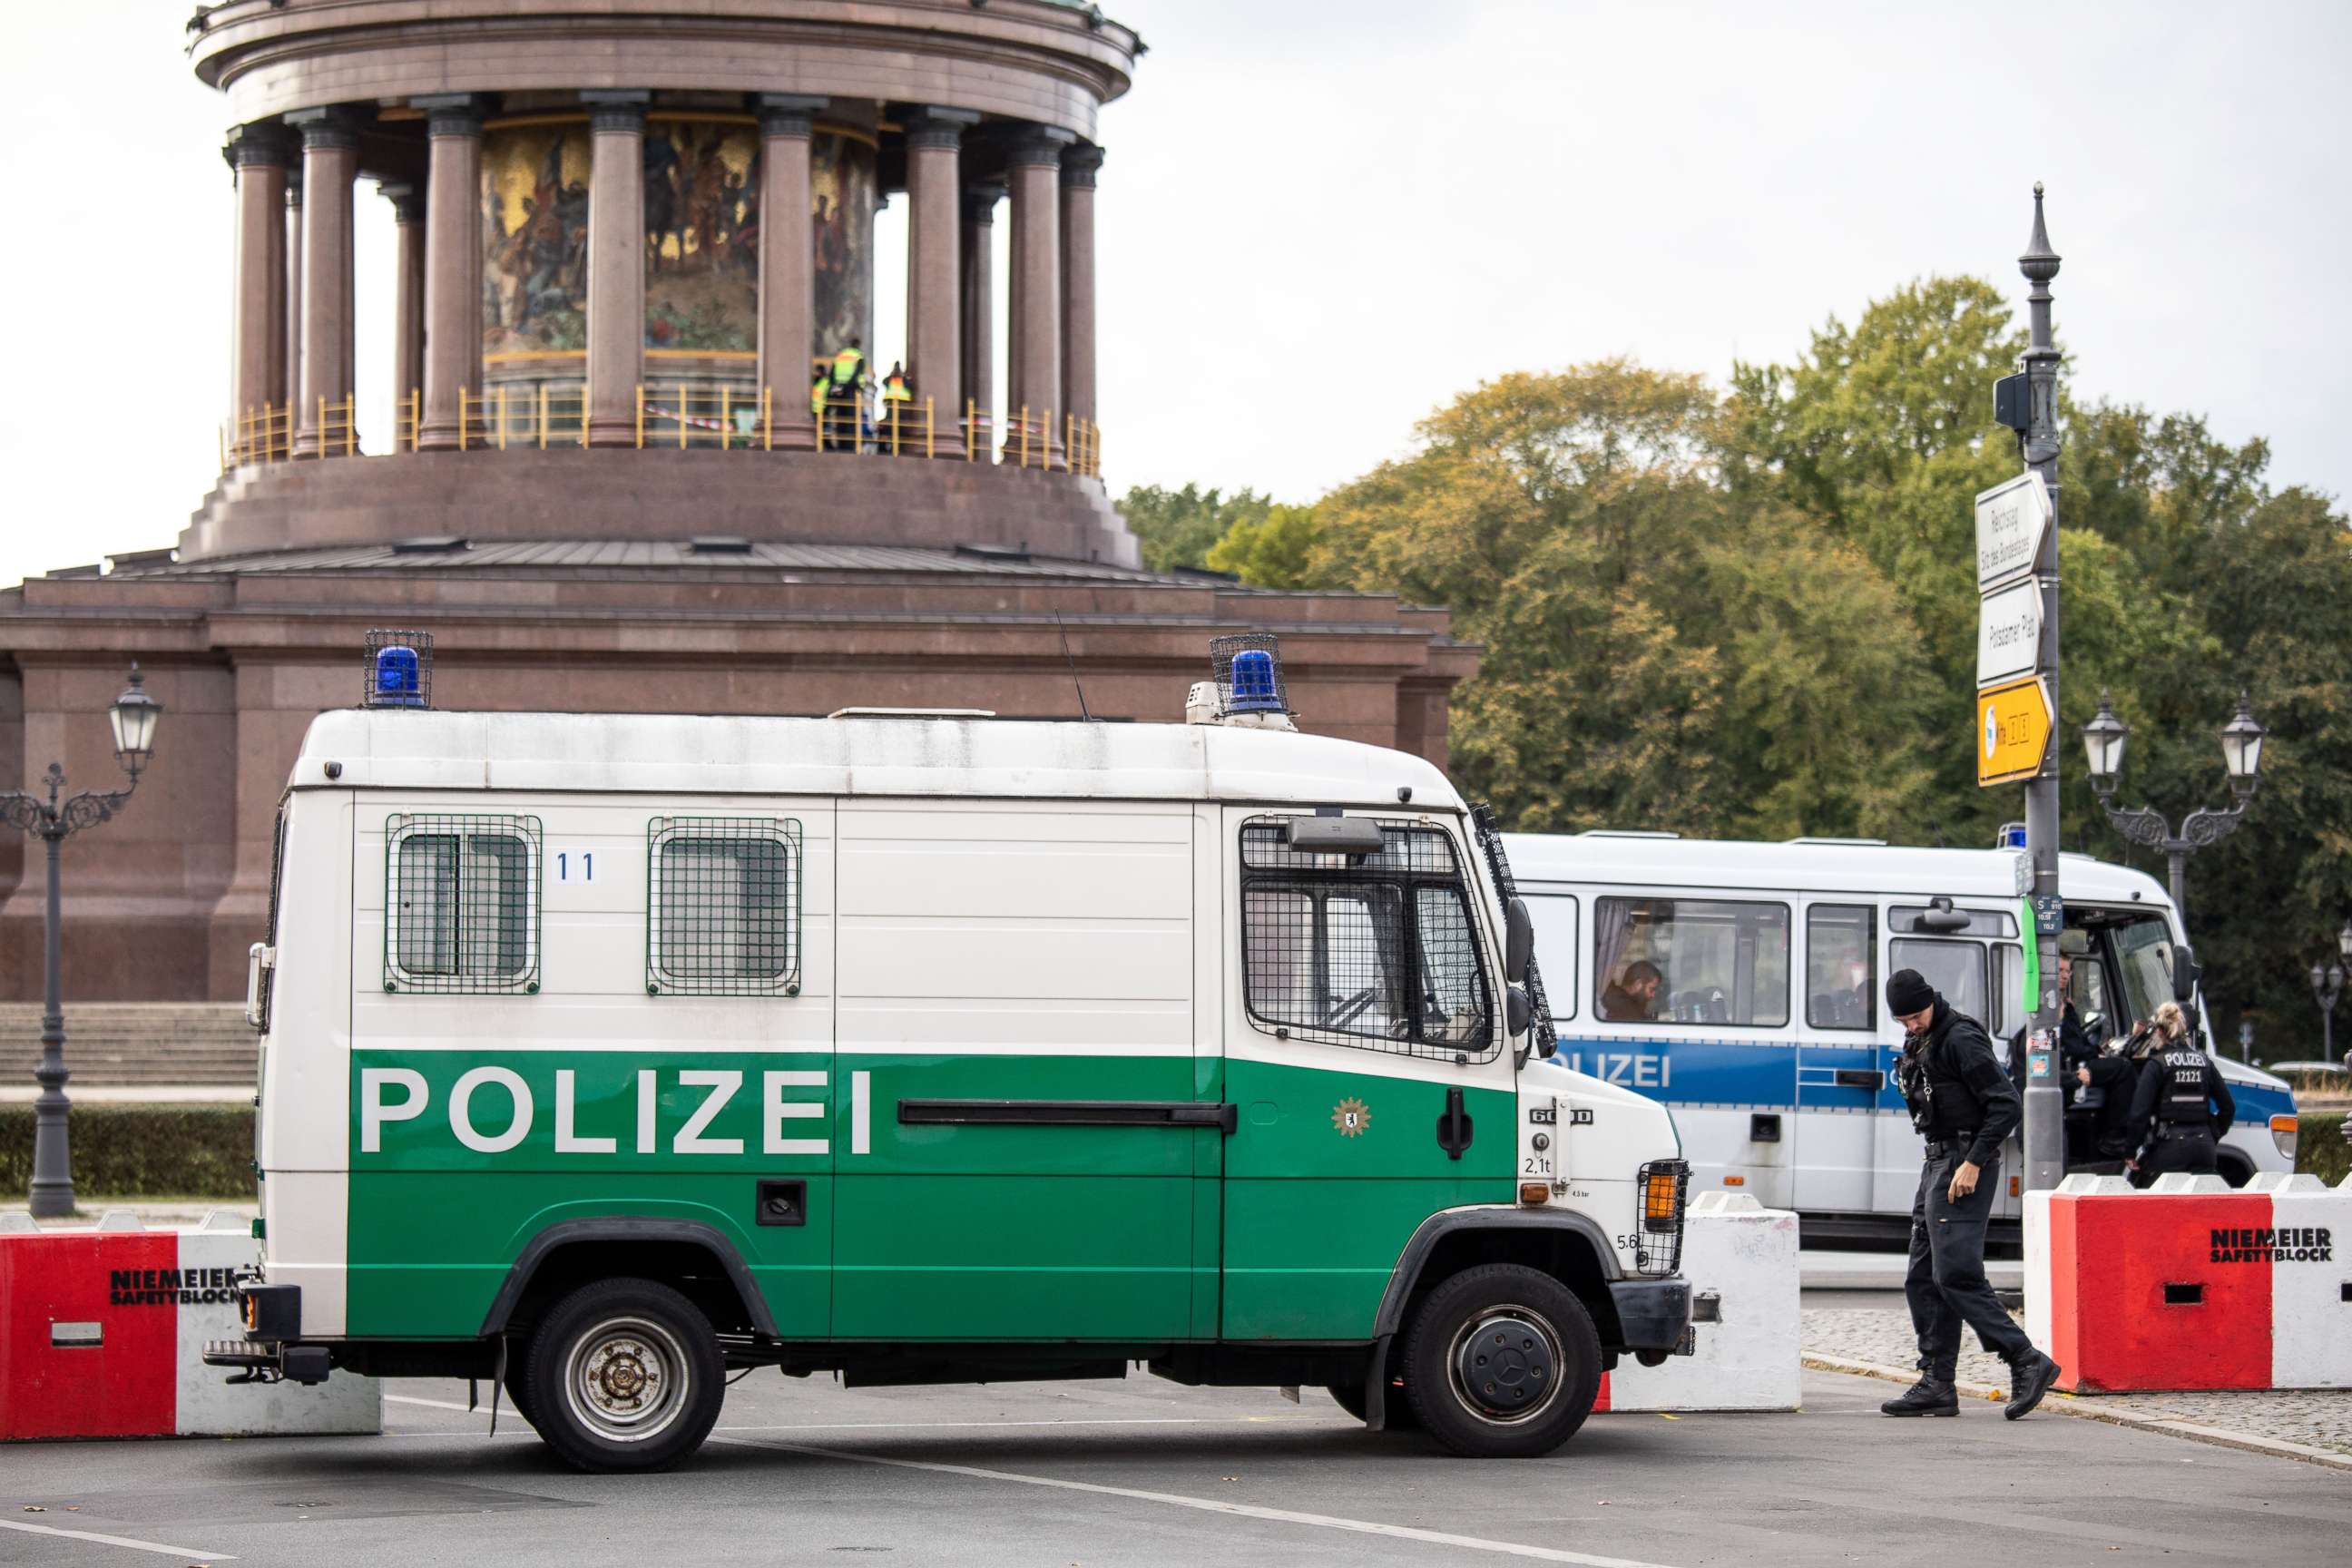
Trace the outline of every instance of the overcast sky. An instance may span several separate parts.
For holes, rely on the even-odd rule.
[[[2035,7],[1382,0],[1121,0],[1107,7],[1150,44],[1130,95],[1104,112],[1099,221],[1104,462],[1110,485],[1193,480],[1306,500],[1406,447],[1416,418],[1481,378],[1618,354],[1724,378],[1734,358],[1788,358],[1820,322],[1922,274],[1978,272],[2021,300],[2032,182],[2048,183],[2060,333],[2074,353],[2074,392],[2205,414],[2224,438],[2270,437],[2273,482],[2352,491],[2352,338],[2351,100],[2352,5],[2052,4]],[[194,80],[182,49],[189,0],[82,0],[21,9],[0,75],[0,132],[18,152],[9,237],[0,264],[16,344],[0,394],[9,502],[0,515],[0,582],[172,542],[216,475],[215,426],[226,398],[231,182],[218,153],[225,105]],[[358,279],[362,435],[386,428],[391,236],[388,208],[362,184]],[[877,347],[887,359],[901,338],[903,197],[882,218]]]

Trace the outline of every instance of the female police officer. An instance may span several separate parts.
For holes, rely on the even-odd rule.
[[[2061,1373],[2057,1363],[2036,1350],[1994,1296],[1982,1268],[1986,1227],[1998,1184],[1998,1163],[2003,1141],[2021,1121],[2021,1100],[1979,1023],[1957,1013],[1916,970],[1895,973],[1885,986],[1889,1010],[1907,1033],[1895,1077],[1927,1147],[1915,1205],[1906,1291],[1917,1337],[1921,1379],[1902,1395],[1881,1405],[1884,1414],[1899,1416],[1957,1415],[1956,1370],[1963,1322],[1975,1329],[1983,1346],[2011,1363],[2013,1386],[2004,1415],[2014,1420],[2033,1410]]]

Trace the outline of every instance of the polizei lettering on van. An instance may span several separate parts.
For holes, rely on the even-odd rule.
[[[598,1169],[625,1167],[631,1159],[658,1163],[745,1155],[824,1157],[833,1153],[832,1073],[822,1069],[745,1068],[740,1065],[638,1065],[618,1055],[564,1058],[530,1051],[501,1062],[467,1066],[444,1053],[411,1053],[408,1065],[366,1065],[358,1070],[356,1146],[364,1168],[397,1169],[421,1163],[439,1165],[462,1152],[526,1160],[589,1159]],[[870,1071],[846,1073],[845,1152],[866,1154],[871,1148]],[[369,1052],[370,1062],[401,1053]]]

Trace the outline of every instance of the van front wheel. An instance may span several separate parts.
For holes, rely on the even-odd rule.
[[[1407,1392],[1423,1426],[1449,1449],[1472,1458],[1527,1458],[1549,1454],[1576,1432],[1591,1409],[1598,1394],[1601,1352],[1591,1318],[1575,1295],[1550,1276],[1523,1266],[1498,1264],[1473,1268],[1446,1280],[1426,1298],[1417,1313],[1406,1344]]]
[[[723,1396],[723,1363],[710,1322],[687,1298],[668,1286],[630,1278],[595,1282],[574,1290],[548,1313],[530,1341],[525,1374],[531,1421],[563,1460],[584,1471],[605,1473],[666,1469],[696,1450],[716,1423]]]

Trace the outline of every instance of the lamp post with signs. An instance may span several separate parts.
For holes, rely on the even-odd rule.
[[[151,763],[161,705],[143,692],[143,676],[133,663],[127,688],[110,708],[116,759],[131,782],[117,792],[87,791],[59,799],[66,781],[61,764],[52,762],[45,776],[46,799],[28,792],[0,793],[0,819],[44,841],[47,858],[44,965],[45,989],[40,1058],[34,1076],[42,1091],[35,1102],[36,1133],[28,1208],[36,1218],[63,1217],[73,1213],[75,1199],[69,1167],[67,1116],[70,1103],[62,1089],[69,1076],[64,1063],[60,947],[60,848],[66,837],[106,821],[129,800],[143,770]]]
[[[2315,962],[2309,973],[2311,986],[2323,1020],[2323,1058],[2334,1059],[2336,1056],[2332,1029],[2333,1013],[2342,995],[2347,965],[2352,965],[2352,921],[2347,921],[2336,938],[2340,962],[2325,965]],[[2346,1052],[2345,1064],[2352,1068],[2352,1052]]]
[[[2163,816],[2150,807],[2121,808],[2113,804],[2130,731],[2116,716],[2105,691],[2097,712],[2082,731],[2092,783],[2111,826],[2127,840],[2163,852],[2168,858],[2168,889],[2177,916],[2186,929],[2185,871],[2188,856],[2225,837],[2241,825],[2246,806],[2256,792],[2265,731],[2252,716],[2247,697],[2242,693],[2234,715],[2220,732],[2232,802],[2221,809],[2200,807],[2183,818],[2178,834]]]
[[[2025,1185],[2030,1190],[2053,1189],[2063,1176],[2063,1110],[2054,1051],[2063,999],[2058,994],[2058,942],[2064,919],[2059,887],[2058,752],[2050,742],[2058,704],[2059,637],[2057,374],[2060,356],[2053,337],[2051,284],[2062,260],[2050,246],[2042,212],[2043,186],[2036,183],[2032,236],[2018,266],[2028,282],[2030,339],[2018,373],[1995,386],[1995,419],[2019,432],[2023,474],[1976,498],[1980,616],[1977,722],[1979,785],[2025,782],[2026,847],[2033,929],[2027,933],[2030,1027],[2023,1128]]]

